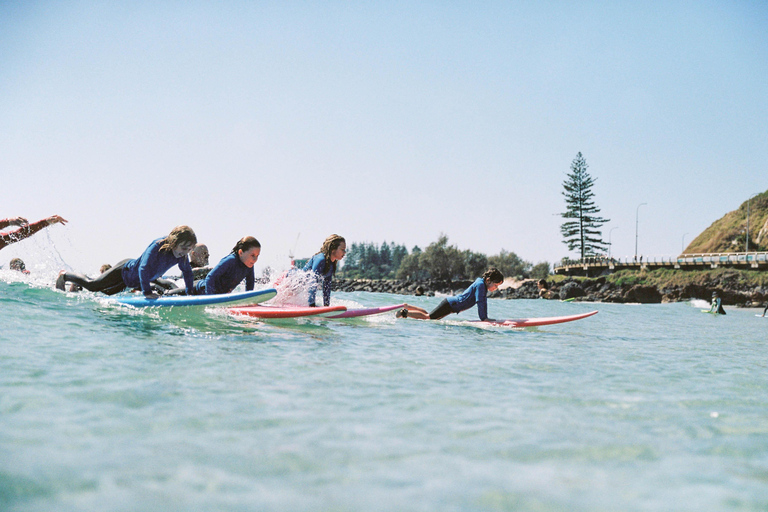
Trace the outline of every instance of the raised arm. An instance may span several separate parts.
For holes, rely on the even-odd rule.
[[[66,224],[68,221],[57,215],[52,216],[38,221],[31,224],[26,223],[26,219],[21,218],[7,219],[1,222],[5,222],[12,221],[10,225],[22,225],[19,229],[6,233],[0,233],[0,249],[6,246],[29,237],[40,231],[50,225],[58,223]]]
[[[29,223],[26,218],[20,217],[16,217],[14,218],[0,219],[0,229],[3,229],[13,225],[18,226],[23,226]]]

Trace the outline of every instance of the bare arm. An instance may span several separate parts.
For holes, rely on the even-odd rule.
[[[0,219],[0,229],[2,229],[14,225],[19,226],[23,226],[29,223],[26,218],[20,217],[16,217],[14,218]]]
[[[0,233],[0,249],[6,246],[29,237],[40,231],[50,225],[58,223],[67,224],[67,220],[58,215],[54,215],[52,216],[30,224],[25,223],[17,230],[7,233]],[[12,221],[17,219],[8,219]]]

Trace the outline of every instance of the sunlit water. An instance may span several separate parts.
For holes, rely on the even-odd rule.
[[[106,304],[91,293],[67,294],[11,277],[6,270],[0,293],[0,511],[187,511],[191,510],[344,511],[574,510],[579,511],[652,510],[768,510],[768,318],[755,318],[755,310],[729,310],[726,317],[701,314],[698,304],[628,305],[491,300],[488,309],[495,319],[563,315],[598,309],[600,314],[577,322],[525,330],[474,327],[459,321],[476,318],[474,310],[445,323],[395,319],[392,313],[366,320],[287,320],[264,323],[234,319],[214,310],[151,312]],[[338,292],[333,299],[371,307],[402,302],[403,296]],[[431,309],[440,299],[407,297],[407,301]]]

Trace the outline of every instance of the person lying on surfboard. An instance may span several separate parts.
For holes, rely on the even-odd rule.
[[[67,220],[57,214],[30,224],[25,218],[20,217],[4,219],[0,219],[0,230],[13,225],[18,226],[20,228],[10,232],[0,232],[0,249],[31,236],[40,231],[46,227],[57,223],[66,224]]]
[[[461,295],[448,297],[442,300],[431,313],[421,308],[407,304],[397,312],[396,318],[411,318],[429,320],[436,320],[441,319],[452,313],[458,313],[468,309],[477,304],[478,316],[481,321],[493,321],[487,317],[487,293],[495,291],[505,279],[498,269],[491,267],[467,289]]]
[[[205,278],[195,282],[193,295],[207,295],[231,293],[244,279],[247,292],[255,288],[254,266],[259,257],[261,249],[260,241],[251,236],[246,236],[239,240],[230,253],[226,256],[209,272]]]
[[[193,274],[187,255],[194,247],[197,241],[194,231],[188,226],[183,225],[175,227],[167,237],[154,240],[138,259],[124,259],[97,277],[92,279],[80,274],[70,273],[63,270],[59,273],[56,283],[56,289],[65,290],[65,282],[73,282],[92,292],[100,292],[110,295],[117,294],[127,287],[132,288],[139,288],[147,299],[155,299],[159,296],[152,287],[151,282],[160,277],[169,269],[177,264],[181,271],[185,282],[187,292],[191,293],[194,286]]]
[[[331,286],[332,279],[336,269],[337,262],[345,257],[346,251],[346,243],[344,238],[337,234],[333,234],[326,239],[321,247],[321,251],[312,256],[308,261],[303,269],[305,271],[311,271],[315,278],[309,288],[309,304],[312,308],[316,306],[316,297],[317,285],[322,282],[323,301],[325,306],[330,306]]]

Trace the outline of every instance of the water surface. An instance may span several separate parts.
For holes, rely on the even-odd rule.
[[[767,319],[755,318],[755,310],[729,310],[725,317],[701,314],[696,304],[629,305],[490,300],[489,313],[496,318],[566,315],[598,309],[600,314],[577,322],[525,330],[483,329],[465,324],[476,315],[467,311],[447,322],[396,321],[391,313],[368,320],[294,320],[265,323],[237,320],[212,310],[202,314],[177,311],[162,314],[109,305],[89,293],[66,294],[20,282],[0,282],[0,507],[10,511],[366,510],[462,511],[467,510],[577,511],[652,510],[768,510],[768,380]],[[372,306],[403,302],[403,296],[340,292],[333,297],[345,303]],[[407,297],[407,301],[431,309],[439,299]]]

